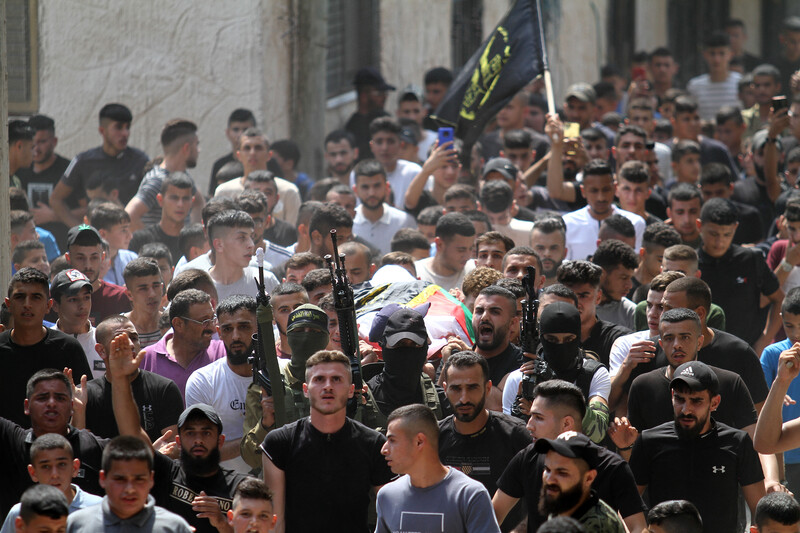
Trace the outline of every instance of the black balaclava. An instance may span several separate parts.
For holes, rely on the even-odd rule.
[[[569,379],[579,367],[583,357],[580,348],[581,323],[580,318],[580,313],[574,305],[563,302],[556,302],[547,306],[542,312],[540,318],[540,339],[544,359],[559,377]],[[546,334],[562,334],[570,333],[575,335],[575,340],[565,343],[554,343],[546,340]]]

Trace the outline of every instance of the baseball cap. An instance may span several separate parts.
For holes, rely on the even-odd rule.
[[[81,224],[71,228],[68,232],[67,237],[68,247],[72,246],[76,242],[78,238],[86,234],[93,240],[95,244],[102,244],[103,239],[97,230],[93,226],[86,224]],[[94,244],[87,244],[86,244],[88,247]]]
[[[328,332],[328,316],[322,309],[315,305],[311,304],[303,304],[290,313],[287,324],[287,333],[301,327],[314,327],[324,332]]]
[[[385,91],[396,90],[394,86],[387,84],[383,77],[377,69],[373,67],[363,67],[356,72],[353,83],[356,86],[374,86],[376,89]]]
[[[417,145],[419,141],[415,132],[411,128],[406,126],[402,126],[400,132],[399,136],[400,140],[409,144]]]
[[[569,87],[565,96],[565,100],[567,100],[574,97],[583,102],[591,103],[595,103],[596,99],[596,93],[593,87],[587,83],[576,83]]]
[[[92,293],[92,285],[87,276],[75,269],[68,269],[58,273],[54,278],[51,284],[51,295],[55,300],[59,300],[62,295],[73,295],[87,285]]]
[[[420,103],[424,102],[423,91],[421,87],[415,84],[409,84],[402,89],[399,93],[398,98],[398,102],[402,102],[407,95],[411,95]]]
[[[427,308],[422,312],[412,308],[404,308],[395,311],[388,319],[384,331],[385,346],[391,347],[396,345],[402,340],[408,339],[420,345],[428,345],[428,335],[424,320],[424,312],[427,313]]]
[[[504,178],[508,180],[515,180],[517,175],[517,169],[509,159],[500,157],[496,157],[487,162],[484,167],[482,176],[485,178],[490,172],[498,172],[503,175]]]
[[[179,416],[177,424],[178,429],[182,428],[185,424],[187,420],[193,413],[198,412],[204,416],[219,428],[219,432],[222,433],[223,429],[221,419],[213,407],[204,403],[197,403],[186,408]]]
[[[555,439],[537,439],[534,444],[534,449],[537,453],[544,454],[551,450],[565,457],[582,459],[586,461],[591,468],[596,468],[600,461],[599,454],[600,447],[596,445],[585,435],[572,431],[568,431],[561,434]]]
[[[679,366],[675,371],[670,384],[671,388],[675,388],[677,383],[681,383],[688,387],[692,391],[697,392],[707,390],[714,396],[719,392],[719,382],[716,373],[707,365],[699,361],[690,361]]]

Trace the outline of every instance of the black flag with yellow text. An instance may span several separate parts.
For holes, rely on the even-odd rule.
[[[464,141],[465,145],[470,146],[478,139],[488,121],[518,92],[542,72],[542,44],[540,24],[535,0],[517,0],[501,22],[462,68],[439,106],[432,115],[441,126],[453,126],[456,136]]]

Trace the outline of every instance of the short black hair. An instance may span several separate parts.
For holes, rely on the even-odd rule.
[[[444,214],[444,209],[438,205],[432,205],[434,206],[429,206],[423,209],[416,217],[418,225],[422,225],[435,226]]]
[[[727,33],[720,31],[716,31],[707,36],[704,40],[703,45],[704,49],[722,47],[730,47],[730,38]]]
[[[71,398],[73,393],[71,380],[62,372],[58,370],[50,368],[46,368],[38,371],[29,378],[26,384],[26,399],[30,400],[32,398],[36,385],[42,382],[49,381],[59,381],[64,384]]]
[[[701,223],[711,223],[719,225],[732,225],[738,223],[738,211],[735,205],[729,200],[722,198],[713,198],[708,200],[701,210],[700,217]]]
[[[325,146],[329,143],[338,143],[342,141],[347,141],[351,148],[352,149],[357,147],[355,138],[352,133],[346,130],[342,129],[338,129],[331,132],[327,134],[324,140],[323,146]]]
[[[565,261],[558,268],[556,276],[558,282],[568,286],[587,283],[595,287],[599,286],[603,271],[601,267],[591,262],[583,260],[576,260],[574,261]]]
[[[613,176],[613,172],[607,160],[599,159],[595,159],[590,161],[584,168],[584,178],[587,176]]]
[[[103,451],[101,462],[101,467],[107,476],[115,461],[125,461],[138,460],[146,462],[150,471],[152,471],[154,462],[153,453],[148,445],[136,437],[130,436],[117,436],[110,441]]]
[[[687,202],[697,198],[701,206],[703,202],[701,191],[698,188],[687,183],[677,183],[670,191],[668,195],[668,205],[671,209],[674,200],[675,201]]]
[[[536,259],[536,267],[538,272],[542,272],[543,268],[541,257],[532,247],[522,245],[520,246],[516,246],[507,251],[503,258],[502,264],[502,268],[504,271],[507,264],[507,258],[511,256],[517,255],[533,257]]]
[[[137,257],[129,262],[125,267],[123,271],[123,278],[130,291],[131,287],[128,285],[131,284],[134,278],[141,277],[158,275],[160,278],[161,274],[157,260],[150,257]]]
[[[47,433],[36,438],[31,445],[29,455],[31,463],[34,463],[37,456],[40,452],[50,450],[63,450],[69,453],[70,458],[74,458],[74,451],[72,446],[68,440],[62,435],[54,433]]]
[[[694,311],[686,308],[674,308],[663,312],[659,320],[659,323],[676,323],[690,321],[695,324],[695,325],[699,333],[702,329],[701,321],[698,314]]]
[[[50,117],[45,115],[40,114],[36,114],[31,116],[28,120],[28,125],[32,128],[34,132],[43,131],[48,131],[52,134],[55,134],[55,124],[54,120]]]
[[[244,211],[238,210],[229,210],[215,215],[208,223],[207,228],[209,243],[213,250],[213,242],[219,235],[220,228],[236,229],[243,228],[254,229],[254,223],[252,217]]]
[[[657,57],[672,57],[672,54],[668,48],[661,46],[663,47],[658,47],[652,51],[649,55],[649,60],[651,61]]]
[[[722,106],[716,114],[715,120],[718,127],[732,119],[736,125],[741,125],[745,123],[739,107],[735,106]]]
[[[676,292],[685,292],[687,301],[688,308],[694,309],[698,307],[703,307],[707,314],[710,309],[712,298],[710,287],[701,279],[693,276],[689,277],[684,276],[671,282],[666,288],[665,292],[675,293]]]
[[[657,222],[646,226],[641,243],[650,252],[654,246],[659,246],[665,249],[671,246],[678,245],[682,243],[681,235],[673,227],[662,222]]]
[[[163,259],[167,261],[171,266],[173,262],[172,254],[166,244],[162,242],[152,242],[143,245],[139,252],[139,257],[148,257],[156,260]]]
[[[399,251],[409,253],[417,249],[429,249],[430,245],[427,239],[419,230],[412,228],[402,228],[396,232],[392,238],[390,248],[392,252]]]
[[[566,286],[560,283],[555,283],[546,287],[541,291],[540,296],[553,294],[552,295],[571,300],[577,308],[578,305],[578,300],[577,296],[573,290]]]
[[[634,224],[626,217],[619,214],[615,214],[606,218],[601,224],[601,230],[609,230],[618,235],[629,238],[635,238],[636,234]]]
[[[263,480],[251,476],[247,476],[238,483],[234,492],[233,499],[233,508],[235,509],[241,499],[262,500],[272,502],[273,496],[271,492]]]
[[[650,177],[648,167],[644,162],[632,160],[624,163],[619,172],[618,177],[632,183],[638,184],[645,183],[649,184]]]
[[[301,155],[299,147],[295,142],[289,139],[275,141],[270,147],[273,152],[277,154],[283,159],[293,161],[296,165],[299,163]]]
[[[401,126],[397,120],[388,116],[384,116],[373,119],[369,126],[369,135],[371,139],[376,134],[380,132],[387,132],[399,136],[401,132]]]
[[[177,140],[196,134],[198,129],[195,123],[185,119],[172,119],[166,123],[162,130],[160,140],[162,147],[166,148],[173,144]]]
[[[305,289],[301,284],[290,282],[281,283],[273,289],[272,294],[274,296],[304,293],[307,291]],[[321,267],[317,268],[321,270]]]
[[[780,492],[774,492],[766,495],[760,499],[757,505],[754,519],[756,526],[760,528],[766,525],[767,520],[773,521],[783,525],[797,525],[800,521],[800,505],[792,495]]]
[[[580,134],[581,138],[585,141],[592,142],[603,141],[607,148],[609,143],[608,138],[604,135],[602,131],[595,127],[589,127],[581,130]]]
[[[701,155],[700,145],[696,141],[683,139],[678,141],[672,148],[671,161],[677,164],[684,157],[687,155]]]
[[[558,515],[548,519],[537,529],[537,533],[585,533],[586,530],[579,521],[571,517],[562,515]]]
[[[28,252],[34,250],[45,250],[44,244],[38,240],[26,240],[17,244],[12,253],[12,264],[21,264]]]
[[[203,247],[206,239],[202,224],[198,223],[183,226],[179,234],[179,248],[183,256],[188,259],[190,251],[192,247]]]
[[[358,180],[358,176],[372,177],[378,175],[382,175],[386,180],[386,172],[381,164],[376,159],[366,159],[361,161],[355,166],[353,171],[356,181]]]
[[[228,123],[228,127],[233,122],[251,122],[254,128],[257,124],[253,111],[245,108],[237,108],[229,114]]]
[[[160,192],[163,195],[167,193],[169,187],[173,187],[182,190],[191,189],[194,187],[194,183],[191,177],[185,172],[179,171],[170,173],[163,179]]]
[[[330,230],[344,227],[348,228],[352,228],[353,224],[353,220],[345,209],[339,205],[330,203],[315,210],[311,216],[309,224],[309,236],[315,231],[320,233],[323,238],[327,238]]]
[[[115,103],[110,103],[102,107],[99,113],[99,120],[101,123],[105,119],[117,122],[128,123],[132,123],[132,114],[129,108],[123,104]]]
[[[452,71],[444,67],[434,67],[427,71],[424,76],[424,83],[425,85],[433,83],[442,83],[449,86],[452,82],[454,78]]]
[[[634,124],[625,124],[620,126],[616,133],[615,140],[615,146],[619,144],[621,137],[628,134],[632,134],[641,138],[643,142],[647,140],[647,134],[641,127]]]
[[[66,517],[69,513],[69,505],[64,494],[56,487],[46,484],[36,484],[25,490],[21,497],[20,503],[19,516],[26,524],[30,523],[36,516],[44,516],[54,520]]]
[[[484,184],[480,193],[480,199],[482,207],[493,213],[499,213],[511,208],[514,200],[514,191],[504,180],[493,180]]]
[[[16,272],[12,277],[7,290],[7,296],[10,298],[16,284],[39,284],[44,290],[44,294],[48,299],[50,296],[50,285],[48,276],[38,270],[31,267],[24,267]]]
[[[206,271],[193,268],[187,268],[174,277],[167,288],[167,297],[170,302],[180,293],[188,289],[196,289],[200,290],[204,289],[215,290],[214,281]]]
[[[547,400],[549,404],[561,405],[566,407],[575,412],[579,413],[581,420],[585,417],[586,411],[586,400],[580,388],[569,382],[559,379],[553,379],[537,384],[534,390],[534,397],[541,397]]]
[[[484,211],[476,210],[465,211],[464,214],[471,222],[477,222],[484,223],[487,227],[487,231],[492,231],[492,225],[490,220],[488,216]]]
[[[525,288],[522,284],[520,280],[516,278],[509,278],[503,277],[495,282],[493,285],[504,289],[510,291],[514,295],[515,299],[526,297],[527,293]]]
[[[513,130],[506,132],[503,136],[503,147],[506,149],[532,149],[533,145],[533,138],[530,132],[524,129],[519,129],[517,130]]]
[[[305,290],[308,293],[322,286],[330,285],[332,281],[330,270],[326,268],[320,268],[309,271],[304,277],[302,281],[302,286]]]
[[[609,239],[600,243],[592,257],[592,262],[602,268],[607,272],[613,271],[619,266],[631,270],[635,270],[638,266],[638,258],[634,250],[628,245],[616,239]]]
[[[479,292],[478,297],[483,296],[487,297],[498,296],[505,298],[508,301],[511,308],[515,314],[517,306],[517,296],[513,292],[506,288],[500,286],[496,283],[487,287],[486,287]]]
[[[445,193],[444,198],[444,202],[446,203],[451,200],[458,199],[467,199],[476,202],[477,200],[477,194],[474,187],[468,184],[456,183],[449,188]]]
[[[216,311],[217,316],[228,315],[232,315],[243,309],[254,314],[256,313],[257,305],[256,299],[248,295],[236,294],[228,297],[218,304]]]
[[[443,372],[445,382],[448,378],[447,371],[453,367],[461,369],[477,366],[481,368],[483,378],[485,384],[490,378],[490,373],[488,363],[485,357],[479,355],[475,352],[470,350],[464,350],[452,354],[445,365]]]
[[[457,235],[470,237],[476,235],[476,230],[468,217],[461,213],[446,213],[436,223],[435,236],[444,240],[448,240]]]
[[[699,184],[701,186],[705,185],[722,184],[728,186],[733,183],[733,180],[731,172],[728,166],[720,163],[709,163],[702,168]]]
[[[681,113],[696,113],[698,109],[698,104],[694,99],[687,95],[682,95],[675,98],[674,103],[675,107],[674,114],[677,115]]]
[[[29,125],[27,122],[20,120],[9,120],[8,125],[8,144],[10,145],[18,141],[25,140],[29,141],[32,140],[35,134],[34,130]]]
[[[103,202],[92,208],[89,213],[89,224],[98,229],[110,230],[114,226],[120,224],[129,224],[131,220],[129,214],[125,211],[123,207],[111,202]]]
[[[783,313],[787,313],[800,315],[800,287],[794,287],[787,292],[783,300],[781,311]]]
[[[658,525],[667,533],[702,533],[703,529],[703,524],[702,519],[698,510],[691,502],[684,500],[672,500],[662,502],[654,506],[647,514],[647,521],[648,525]]]
[[[180,318],[185,319],[189,313],[191,305],[207,303],[211,302],[210,296],[201,290],[192,288],[177,293],[171,301],[169,308],[169,317],[170,321],[176,318]]]

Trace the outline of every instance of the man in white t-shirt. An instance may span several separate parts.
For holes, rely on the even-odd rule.
[[[436,255],[415,262],[416,271],[420,280],[428,281],[448,290],[461,287],[464,277],[476,267],[473,260],[476,232],[469,218],[461,213],[447,213],[440,218],[436,225],[435,235]]]
[[[399,209],[403,209],[406,190],[416,175],[422,170],[420,165],[399,158],[400,152],[400,136],[401,128],[396,119],[389,117],[379,117],[370,123],[370,146],[375,158],[383,167],[394,195],[393,204]],[[351,186],[355,186],[355,174],[351,172],[350,182]]]
[[[258,291],[256,283],[258,272],[256,267],[249,266],[254,252],[252,236],[254,225],[251,217],[243,211],[229,210],[213,216],[208,223],[208,233],[214,265],[209,269],[209,274],[213,279],[220,302],[231,295],[240,294],[256,297]],[[270,271],[264,271],[265,288],[268,292],[278,285],[277,279]]]
[[[102,377],[105,372],[105,365],[95,348],[95,328],[91,323],[89,319],[92,301],[92,285],[89,279],[80,271],[73,269],[66,269],[55,276],[51,285],[51,296],[53,300],[53,309],[58,315],[58,319],[52,328],[73,336],[82,346],[93,375],[86,377],[89,379]],[[75,377],[80,380],[81,375]]]
[[[187,381],[186,390],[186,405],[190,406],[199,403],[211,405],[219,415],[224,429],[225,441],[220,451],[223,467],[236,470],[242,473],[249,473],[250,468],[240,456],[240,440],[243,435],[243,424],[245,416],[245,400],[248,387],[252,382],[252,368],[248,361],[248,357],[252,352],[252,335],[257,331],[255,299],[247,296],[236,295],[223,300],[216,309],[218,320],[217,330],[225,346],[226,356],[193,372]]]

